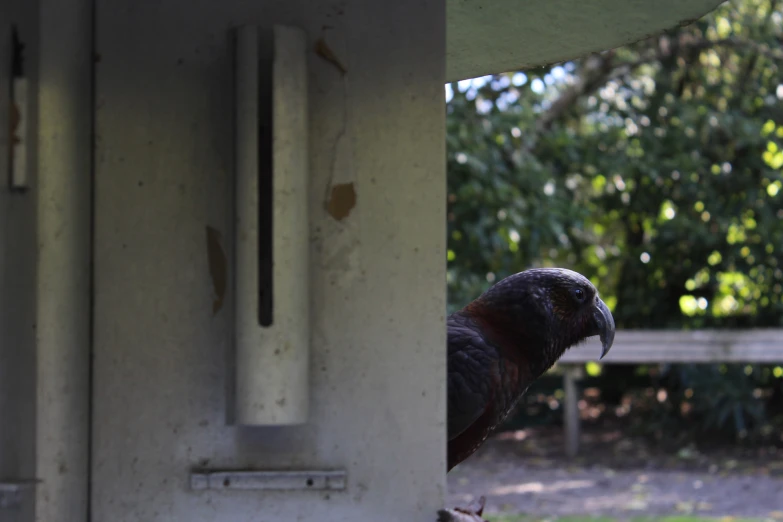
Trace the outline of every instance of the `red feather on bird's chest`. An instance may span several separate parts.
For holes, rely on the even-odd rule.
[[[505,374],[501,386],[512,386],[515,393],[520,379],[526,381],[534,377],[530,369],[532,360],[537,355],[529,351],[532,347],[525,347],[528,336],[524,329],[524,323],[504,312],[477,300],[467,306],[466,310],[471,316],[487,342],[499,351],[504,363]]]

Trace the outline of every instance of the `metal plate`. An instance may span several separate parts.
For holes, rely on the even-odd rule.
[[[38,481],[30,480],[20,480],[18,481],[10,481],[0,482],[0,509],[16,508],[21,505],[23,496],[26,491],[36,485]]]
[[[195,490],[214,489],[247,490],[343,490],[346,486],[346,471],[336,470],[338,471],[215,471],[195,472],[190,475],[190,487]]]

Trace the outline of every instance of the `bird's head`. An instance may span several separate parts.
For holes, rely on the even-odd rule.
[[[601,359],[610,351],[615,335],[615,325],[613,317],[605,303],[601,300],[595,287],[587,278],[574,271],[558,268],[538,268],[526,270],[508,277],[498,282],[467,307],[467,311],[477,316],[490,327],[498,341],[506,345],[511,344],[528,350],[533,349],[541,352],[536,359],[541,373],[552,366],[567,349],[592,336],[599,336],[602,344]]]

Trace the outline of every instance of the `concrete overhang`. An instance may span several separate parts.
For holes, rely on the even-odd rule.
[[[692,22],[713,10],[723,2],[718,0],[447,0],[447,80],[452,81],[555,63],[632,43],[674,27]]]

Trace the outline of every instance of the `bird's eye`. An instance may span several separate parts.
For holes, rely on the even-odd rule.
[[[585,291],[580,288],[574,288],[572,292],[576,300],[580,302],[584,301],[585,297]]]

